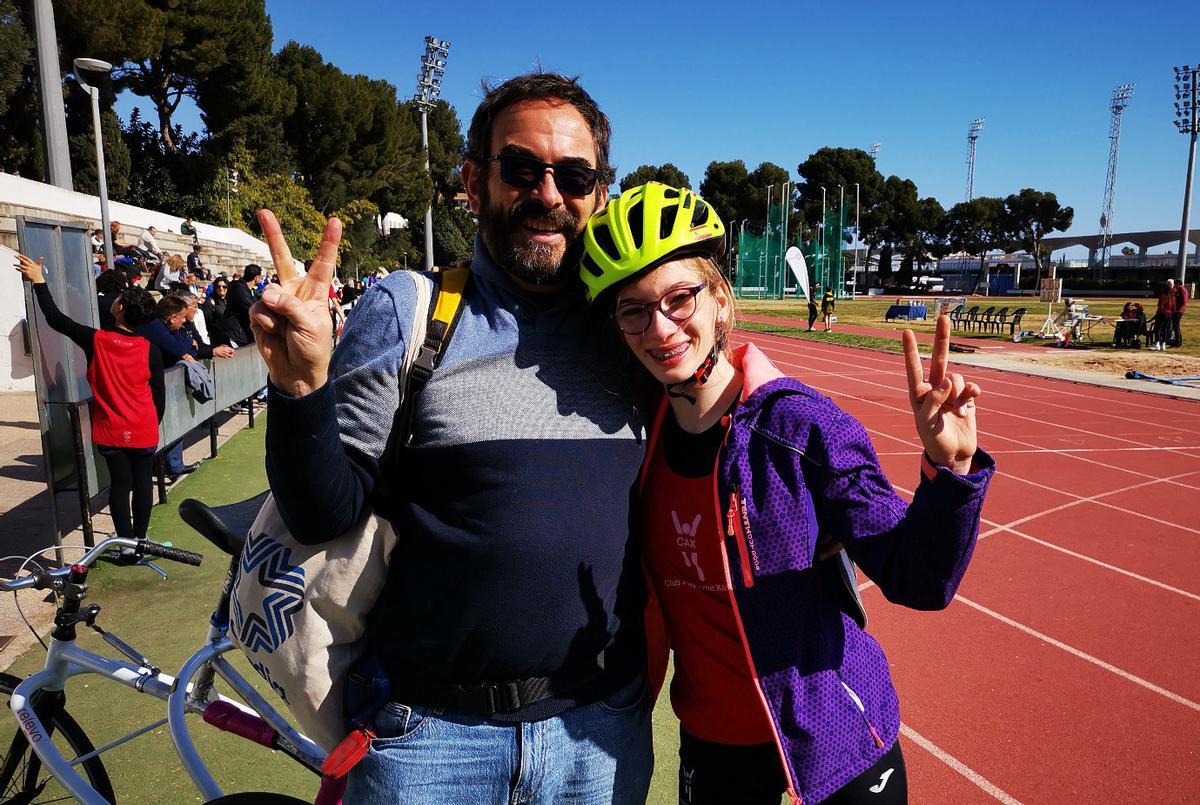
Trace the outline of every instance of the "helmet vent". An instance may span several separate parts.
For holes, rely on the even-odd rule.
[[[599,278],[603,276],[603,271],[590,255],[585,252],[581,259],[581,263],[584,268],[595,277]]]
[[[691,223],[692,227],[700,226],[706,223],[709,216],[709,206],[703,201],[697,198],[696,203],[693,211]]]
[[[614,241],[610,230],[608,226],[595,226],[593,229],[593,234],[596,244],[612,261],[617,262],[620,260],[620,252]]]
[[[666,240],[671,234],[674,228],[679,208],[673,205],[665,208],[662,212],[659,237]]]
[[[643,216],[644,206],[643,201],[639,199],[629,209],[626,216],[631,232],[633,243],[635,249],[641,249],[643,237]]]
[[[678,198],[680,194],[678,190],[674,188],[668,187],[663,191],[663,197],[669,199]]]

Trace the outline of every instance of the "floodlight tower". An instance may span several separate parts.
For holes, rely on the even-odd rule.
[[[877,160],[880,151],[881,143],[877,141],[871,144],[868,150],[868,154],[873,161]]]
[[[973,120],[969,126],[967,138],[968,142],[967,163],[966,200],[970,201],[973,196],[973,187],[976,150],[976,144],[984,125],[985,119],[981,117]]]
[[[1114,87],[1110,104],[1111,113],[1110,128],[1110,148],[1100,224],[1102,230],[1100,264],[1101,271],[1106,267],[1109,259],[1116,174],[1118,165],[1120,130],[1123,110],[1129,105],[1136,84],[1128,83]]]
[[[1189,156],[1186,179],[1179,249],[1179,281],[1181,285],[1185,280],[1187,258],[1191,194],[1193,181],[1198,129],[1200,131],[1200,65],[1194,66],[1183,65],[1175,67],[1176,120],[1175,124],[1180,132],[1190,135]]]
[[[425,36],[425,50],[421,60],[422,71],[417,74],[418,83],[414,101],[421,112],[422,144],[426,154],[425,169],[430,172],[427,120],[428,114],[433,108],[439,95],[450,43],[431,36]],[[424,266],[427,271],[433,268],[432,200],[425,213],[424,239],[425,253]]]

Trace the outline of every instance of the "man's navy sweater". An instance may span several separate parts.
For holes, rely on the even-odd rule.
[[[529,707],[512,718],[542,718],[600,696],[628,681],[641,665],[640,563],[629,543],[629,495],[643,455],[644,429],[616,364],[621,346],[585,303],[579,288],[552,295],[522,292],[489,258],[478,240],[461,318],[441,364],[417,401],[412,445],[381,464],[399,400],[398,374],[413,313],[414,278],[397,271],[366,293],[354,309],[332,363],[330,383],[305,397],[293,399],[273,388],[268,399],[267,470],[280,512],[294,537],[310,545],[334,537],[356,523],[368,505],[394,523],[399,539],[370,629],[372,645],[393,678],[471,685],[574,672],[605,657],[606,671],[593,685],[573,696]]]

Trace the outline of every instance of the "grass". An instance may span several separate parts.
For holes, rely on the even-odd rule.
[[[149,569],[100,565],[92,572],[89,601],[103,606],[97,622],[149,656],[165,673],[173,675],[188,656],[200,646],[228,564],[225,556],[182,523],[177,514],[177,504],[187,497],[198,497],[213,505],[245,499],[266,487],[263,457],[265,429],[261,418],[257,429],[241,431],[222,446],[218,459],[205,461],[199,469],[171,491],[166,505],[154,507],[149,537],[206,554],[202,567],[194,568],[167,562],[160,563],[171,576],[164,581]],[[192,733],[202,756],[225,793],[244,791],[278,791],[311,801],[316,789],[316,777],[282,755],[209,727],[193,716]],[[164,726],[103,754],[119,802],[143,804],[202,802],[178,760]],[[95,676],[75,677],[67,683],[68,709],[97,746],[166,716],[166,703]],[[654,713],[655,773],[648,802],[654,805],[676,803],[678,725],[664,692]],[[45,654],[37,648],[26,653],[8,671],[23,677],[41,668]],[[80,628],[79,645],[107,657],[115,654],[92,630]],[[260,680],[236,651],[229,655],[248,680]]]
[[[902,321],[884,322],[884,315],[895,297],[861,297],[837,301],[836,313],[839,324],[861,325],[876,328],[893,328],[898,332],[906,328],[919,332],[933,332],[934,320],[906,322]],[[797,319],[799,334],[803,335],[807,323],[807,307],[803,300],[787,299],[783,300],[738,300],[738,312],[744,314]],[[1009,297],[999,298],[969,297],[968,307],[978,304],[982,311],[993,304],[999,307],[1008,306],[1011,310],[1021,306],[1029,308],[1022,323],[1025,330],[1036,330],[1045,319],[1047,306],[1031,297]],[[1145,298],[1081,298],[1076,301],[1089,306],[1089,314],[1114,317],[1119,316],[1125,301],[1138,301],[1152,317],[1156,301]],[[1200,311],[1191,308],[1183,317],[1181,326],[1185,345],[1168,353],[1200,358]],[[1110,348],[1112,330],[1103,325],[1096,328],[1094,350],[1126,352]],[[970,337],[1004,341],[1008,335],[972,333]],[[749,322],[740,322],[739,327],[754,329]],[[1055,313],[1062,312],[1063,306],[1055,305]],[[807,333],[809,337],[824,337],[817,333]]]
[[[858,334],[835,330],[829,333],[818,331],[808,332],[805,327],[790,327],[766,323],[739,321],[737,325],[738,329],[797,338],[822,343],[874,349],[891,352],[901,353],[903,349],[901,339]],[[931,344],[918,343],[919,352],[927,354],[931,351]]]

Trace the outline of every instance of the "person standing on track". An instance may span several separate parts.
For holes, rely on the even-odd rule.
[[[824,328],[824,332],[832,332],[833,315],[836,305],[835,295],[832,286],[825,291],[821,299],[821,311],[823,318]]]
[[[646,616],[652,682],[663,680],[669,646],[675,653],[670,699],[681,723],[679,801],[685,805],[777,805],[786,792],[794,802],[890,805],[907,801],[898,702],[882,647],[867,633],[852,560],[895,603],[923,610],[943,609],[951,602],[972,554],[994,461],[977,447],[976,404],[981,388],[947,369],[950,322],[939,317],[927,381],[911,330],[903,335],[909,398],[921,443],[920,480],[910,505],[896,494],[884,475],[864,427],[830,399],[780,372],[751,344],[730,350],[734,297],[719,268],[725,229],[714,210],[689,190],[651,183],[625,191],[587,223],[580,272],[590,297],[640,363],[638,374],[660,390],[640,481],[639,523],[651,601]]]
[[[807,300],[808,316],[808,324],[807,331],[814,331],[814,326],[815,322],[818,317],[818,306],[817,301],[819,297],[821,289],[821,285],[815,285],[812,290],[811,294]]]
[[[97,330],[72,320],[59,310],[44,279],[41,258],[36,262],[24,255],[18,255],[17,269],[33,286],[34,294],[49,326],[71,339],[83,350],[87,361],[87,379],[93,395],[91,406],[92,438],[106,462],[110,474],[109,507],[117,537],[145,538],[152,508],[152,470],[158,443],[158,425],[166,408],[162,358],[158,349],[133,331],[155,317],[155,302],[147,290],[127,287],[112,303],[111,310],[115,320],[114,330]]]

